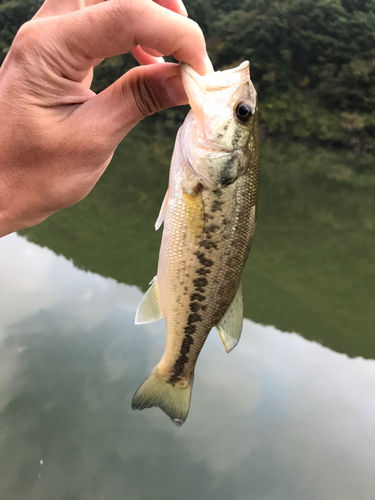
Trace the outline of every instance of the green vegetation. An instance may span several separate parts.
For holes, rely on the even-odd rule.
[[[9,49],[14,37],[20,26],[31,18],[42,3],[42,0],[0,0],[0,64],[2,63]]]
[[[211,2],[199,3],[200,9],[194,10],[195,1],[190,1],[195,17],[208,31],[208,41],[211,55],[216,68],[229,66],[246,58],[250,60],[252,77],[258,90],[260,101],[260,116],[264,133],[271,135],[285,135],[294,139],[307,139],[333,146],[348,146],[358,151],[375,153],[375,120],[373,113],[375,106],[375,1],[347,0],[290,0],[286,1],[262,0],[245,0],[240,2],[211,0]]]
[[[275,325],[283,330],[296,331],[335,349],[349,354],[375,358],[373,334],[375,319],[375,200],[373,195],[375,186],[374,158],[375,150],[375,0],[185,0],[190,16],[199,22],[208,39],[208,50],[217,69],[232,66],[246,58],[250,60],[252,76],[259,93],[263,159],[262,166],[259,218],[254,245],[244,275],[245,315],[256,321]],[[145,289],[156,271],[161,232],[155,233],[153,228],[166,188],[174,134],[186,111],[182,108],[163,112],[139,125],[119,147],[109,169],[93,192],[79,205],[57,213],[42,224],[23,232],[31,239],[71,258],[79,266]],[[0,0],[0,62],[5,56],[18,27],[36,12],[40,0]],[[104,62],[96,70],[93,89],[98,92],[117,78],[133,64],[130,56],[120,56]]]
[[[217,69],[235,65],[244,59],[250,59],[252,78],[259,92],[261,128],[264,136],[285,137],[314,144],[348,148],[365,157],[371,167],[375,153],[375,118],[373,112],[375,108],[375,0],[185,0],[191,17],[199,23],[206,35],[210,55]],[[7,52],[18,27],[30,17],[40,4],[40,0],[0,0],[0,62]],[[117,78],[133,64],[130,56],[120,56],[103,62],[97,69],[92,89],[99,91]]]
[[[352,160],[347,154],[289,142],[285,145],[265,138],[262,148],[263,156],[258,224],[254,243],[243,277],[245,316],[265,324],[273,324],[283,330],[297,332],[341,352],[375,358],[375,344],[373,336],[375,320],[375,201],[374,197],[375,175],[369,172],[353,175]],[[158,122],[145,121],[133,130],[119,147],[109,168],[92,193],[78,205],[55,214],[42,224],[23,232],[30,239],[70,258],[79,266],[126,283],[136,284],[146,291],[149,281],[156,273],[161,231],[154,232],[154,225],[166,190],[169,167],[176,129]]]

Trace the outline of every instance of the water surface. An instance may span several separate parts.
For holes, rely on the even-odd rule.
[[[216,332],[211,333],[198,361],[190,415],[182,428],[176,428],[158,408],[137,412],[130,410],[131,397],[139,384],[158,361],[164,346],[164,322],[134,327],[134,314],[142,295],[140,288],[119,283],[112,279],[78,269],[69,261],[16,235],[11,235],[0,240],[0,282],[3,293],[0,306],[0,498],[8,500],[147,500],[152,498],[218,500],[299,500],[303,499],[340,500],[372,500],[375,495],[375,361],[348,357],[299,336],[245,320],[242,341],[230,355],[226,354]]]
[[[243,283],[245,316],[257,322],[274,325],[282,330],[297,331],[308,339],[315,340],[337,351],[354,356],[375,357],[375,175],[360,166],[358,158],[342,153],[308,148],[301,145],[263,140],[259,212],[254,243],[245,269]],[[146,290],[149,282],[156,273],[161,231],[155,232],[154,226],[168,183],[168,172],[177,124],[162,125],[160,121],[141,123],[119,147],[109,168],[92,193],[80,204],[56,214],[40,225],[24,232],[30,239],[70,258],[79,266],[128,284],[134,284]]]
[[[190,415],[182,428],[176,428],[159,409],[131,412],[130,401],[137,387],[160,359],[165,341],[164,322],[135,327],[133,316],[150,279],[155,275],[161,233],[152,229],[165,192],[176,124],[148,123],[136,128],[120,146],[109,169],[90,195],[79,204],[22,233],[46,249],[14,234],[0,240],[0,358],[0,498],[12,500],[147,500],[151,498],[217,500],[372,500],[375,496],[375,292],[375,224],[374,177],[345,154],[264,140],[259,215],[254,244],[244,274],[244,302],[246,319],[241,343],[227,356],[215,330],[211,333],[198,361]]]

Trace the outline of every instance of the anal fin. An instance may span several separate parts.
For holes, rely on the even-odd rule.
[[[160,305],[157,283],[156,277],[150,282],[150,286],[137,310],[135,320],[135,324],[139,324],[150,323],[158,320],[162,318],[163,316]]]
[[[242,332],[243,322],[243,309],[242,286],[241,282],[232,302],[223,316],[216,326],[217,329],[226,351],[229,353],[238,343]]]

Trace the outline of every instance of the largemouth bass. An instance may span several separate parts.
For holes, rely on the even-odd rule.
[[[195,366],[199,354],[212,327],[216,326],[226,351],[230,352],[238,342],[242,331],[243,315],[241,276],[252,242],[256,222],[260,158],[257,101],[256,92],[249,76],[249,63],[246,61],[236,68],[200,76],[189,65],[181,64],[182,78],[191,109],[177,135],[170,170],[169,186],[156,225],[156,230],[164,223],[157,274],[137,311],[136,324],[151,322],[164,317],[166,322],[167,335],[165,351],[160,362],[136,392],[132,401],[132,409],[159,407],[178,425],[183,425],[189,410]]]

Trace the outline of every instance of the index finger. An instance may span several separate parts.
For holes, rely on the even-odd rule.
[[[157,3],[162,6],[170,10],[185,16],[187,17],[188,15],[186,8],[182,0],[153,0]]]
[[[41,7],[34,16],[33,19],[35,19],[60,15],[75,11],[100,2],[106,0],[66,0],[62,2],[61,0],[45,0]]]
[[[54,39],[59,38],[64,43],[73,59],[72,63],[75,70],[78,62],[81,70],[86,70],[94,59],[102,59],[128,52],[138,45],[149,47],[165,55],[172,55],[179,61],[185,62],[194,68],[200,74],[206,74],[206,48],[203,33],[196,23],[149,0],[111,0],[60,17],[54,32]]]

